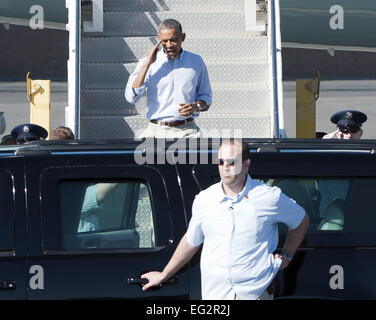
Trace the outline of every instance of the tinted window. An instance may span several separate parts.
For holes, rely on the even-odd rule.
[[[358,233],[372,233],[376,232],[376,211],[373,205],[376,194],[376,179],[363,178],[335,179],[317,179],[280,178],[276,179],[260,179],[269,185],[278,187],[287,195],[292,198],[304,208],[309,215],[311,221],[309,231],[325,232],[330,231],[335,232]]]
[[[95,182],[85,181],[67,181],[60,183],[59,187],[61,230],[63,249],[91,249],[114,248],[151,248],[155,247],[154,227],[152,209],[147,185],[138,181]]]
[[[13,180],[9,173],[0,169],[0,202],[1,206],[0,217],[0,250],[5,251],[14,249],[14,225],[15,221],[14,212],[14,207],[13,192],[14,188],[13,184]]]

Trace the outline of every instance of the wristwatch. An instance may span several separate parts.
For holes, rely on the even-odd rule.
[[[196,105],[199,112],[200,110],[200,113],[203,109],[200,103],[201,102],[197,102]]]
[[[280,253],[284,258],[288,260],[288,262],[292,262],[291,261],[293,257],[289,254],[284,251],[280,251],[282,252]]]

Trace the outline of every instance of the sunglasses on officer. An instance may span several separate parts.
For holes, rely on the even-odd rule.
[[[343,133],[355,133],[359,131],[360,129],[360,127],[358,126],[347,126],[345,127],[339,127],[339,130]]]

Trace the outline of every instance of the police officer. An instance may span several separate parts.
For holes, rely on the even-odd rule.
[[[336,113],[332,115],[330,119],[333,123],[337,125],[337,130],[323,136],[323,139],[358,139],[362,137],[363,131],[361,128],[362,124],[367,120],[367,115],[359,111],[351,110],[345,110]]]
[[[362,124],[367,120],[367,116],[363,112],[352,110],[345,110],[333,114],[330,119],[333,123],[337,125],[337,130],[324,136],[323,139],[360,139],[364,131],[361,128]],[[341,179],[337,180],[329,180],[321,179],[317,181],[319,190],[321,195],[320,212],[320,217],[327,219],[328,216],[332,215],[328,208],[333,208],[333,207],[338,199],[345,201],[350,187],[350,181]]]
[[[15,139],[16,139],[17,144],[20,144],[25,143],[31,141],[43,139],[47,138],[48,134],[48,132],[42,127],[38,125],[34,124],[26,123],[27,124],[22,124],[15,127],[11,132],[11,136]]]

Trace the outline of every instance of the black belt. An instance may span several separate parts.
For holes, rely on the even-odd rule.
[[[150,120],[150,122],[155,124],[164,125],[170,127],[175,127],[181,125],[186,124],[194,120],[194,118],[189,118],[185,120],[179,120],[170,122],[166,122],[155,120]]]

